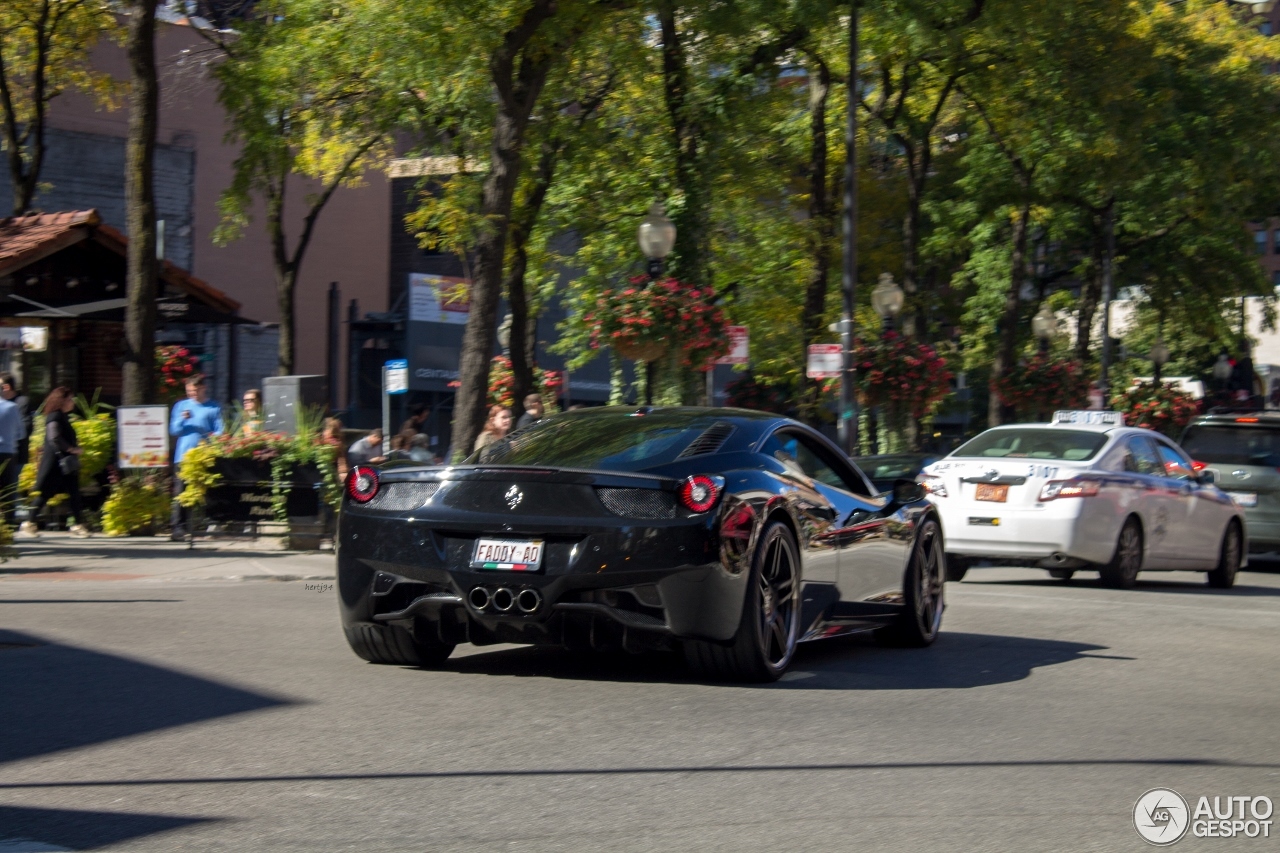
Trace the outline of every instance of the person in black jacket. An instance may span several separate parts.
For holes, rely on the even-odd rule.
[[[91,534],[84,524],[83,508],[79,488],[79,458],[82,452],[75,433],[68,418],[68,413],[74,409],[74,396],[69,388],[61,386],[52,391],[44,402],[45,430],[42,453],[38,468],[35,488],[40,494],[31,511],[30,519],[22,524],[21,533],[30,536],[39,536],[35,519],[50,499],[59,494],[67,494],[74,523],[69,530],[75,536],[84,538]]]

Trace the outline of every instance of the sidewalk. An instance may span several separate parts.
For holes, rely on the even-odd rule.
[[[295,552],[276,550],[276,539],[254,539],[198,540],[193,548],[182,542],[174,542],[165,537],[76,538],[67,533],[44,532],[39,539],[18,539],[13,546],[14,557],[0,564],[0,585],[12,581],[156,581],[331,580],[335,577],[333,551]]]

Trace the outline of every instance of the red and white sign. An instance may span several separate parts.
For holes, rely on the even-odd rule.
[[[730,341],[730,349],[728,354],[717,359],[715,363],[724,365],[747,364],[749,360],[749,337],[748,326],[726,326],[726,333]]]
[[[117,464],[118,468],[149,468],[164,467],[169,464],[169,409],[165,406],[121,406],[116,409],[116,419],[118,432],[117,443],[118,447]]]
[[[843,368],[843,352],[840,344],[815,344],[808,347],[808,352],[806,376],[812,379],[840,378]]]

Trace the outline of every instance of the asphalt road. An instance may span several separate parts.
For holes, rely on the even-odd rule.
[[[3,582],[0,593],[0,851],[108,849],[133,851],[668,850],[1138,851],[1148,849],[1132,827],[1132,805],[1150,787],[1171,787],[1186,797],[1280,795],[1279,715],[1280,573],[1245,572],[1232,592],[1209,591],[1198,574],[1147,575],[1136,592],[1110,591],[1085,578],[1066,586],[1031,570],[985,569],[950,587],[943,636],[931,650],[885,650],[860,637],[804,647],[788,680],[768,688],[699,684],[670,656],[581,658],[557,651],[511,647],[463,648],[436,673],[366,664],[349,653],[337,624],[335,594],[320,581]],[[1182,839],[1177,850],[1278,850],[1276,833],[1268,840]]]

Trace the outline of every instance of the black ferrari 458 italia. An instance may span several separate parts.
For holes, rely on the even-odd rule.
[[[832,443],[809,427],[776,415],[733,409],[611,407],[574,411],[545,418],[493,444],[460,466],[357,468],[349,475],[340,518],[336,559],[341,615],[347,639],[357,655],[371,662],[439,666],[459,643],[550,643],[574,648],[681,649],[695,672],[716,679],[769,681],[784,674],[799,642],[870,629],[891,643],[924,646],[936,638],[942,616],[945,569],[941,526],[918,484],[905,479],[883,494]]]

